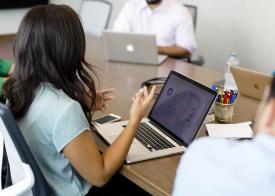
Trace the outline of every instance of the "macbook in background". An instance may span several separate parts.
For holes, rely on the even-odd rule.
[[[247,69],[233,66],[232,65],[231,70],[238,88],[239,93],[242,95],[252,98],[260,100],[262,99],[264,91],[266,85],[270,84],[271,80],[272,80],[272,76],[267,74],[262,73]]]
[[[126,159],[128,163],[150,159],[169,155],[173,154],[182,153],[195,138],[216,97],[216,92],[211,89],[176,72],[172,71],[169,75],[148,117],[143,119]],[[98,132],[110,145],[118,137],[127,123],[127,121],[107,124],[98,127]]]
[[[167,57],[166,55],[158,55],[158,51],[157,48],[155,35],[143,34],[129,33],[125,33],[109,31],[103,31],[103,42],[104,48],[106,55],[107,60],[112,61],[124,62],[129,63],[146,64],[150,64],[157,65],[161,64]]]

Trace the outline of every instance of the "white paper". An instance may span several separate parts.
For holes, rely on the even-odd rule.
[[[253,136],[253,132],[250,126],[251,122],[242,122],[244,123],[228,124],[206,124],[206,126],[208,133],[210,137],[225,138],[252,138]]]

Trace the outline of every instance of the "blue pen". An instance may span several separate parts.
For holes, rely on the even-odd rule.
[[[216,84],[212,84],[211,87],[211,89],[216,91],[217,89],[217,88]]]
[[[233,103],[234,103],[238,95],[238,92],[236,91],[234,91],[234,98]]]
[[[233,104],[235,101],[235,93],[232,93],[232,96],[230,104]]]

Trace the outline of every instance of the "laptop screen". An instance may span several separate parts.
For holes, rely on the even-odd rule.
[[[155,104],[149,115],[149,119],[151,120],[162,128],[167,132],[175,137],[181,141],[186,145],[188,145],[193,141],[203,122],[211,106],[214,101],[216,96],[216,92],[207,87],[188,78],[174,71],[172,71],[169,76],[161,91],[159,96],[155,103]]]

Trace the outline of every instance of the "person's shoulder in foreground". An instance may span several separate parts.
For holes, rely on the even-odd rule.
[[[173,194],[174,196],[193,195],[209,195],[213,196],[228,195],[275,195],[275,180],[273,177],[275,174],[275,138],[264,133],[257,135],[254,140],[242,142],[218,139],[208,139],[206,138],[200,139],[192,144],[181,160],[177,173]]]
[[[185,195],[191,196],[198,195],[209,195],[213,196],[226,195],[254,195],[252,196],[265,195],[270,196],[275,194],[275,145],[275,78],[274,78],[270,89],[269,98],[261,104],[256,120],[256,124],[255,129],[258,133],[253,140],[240,142],[231,140],[205,138],[199,139],[190,146],[180,162],[177,172],[173,193],[174,196]]]

